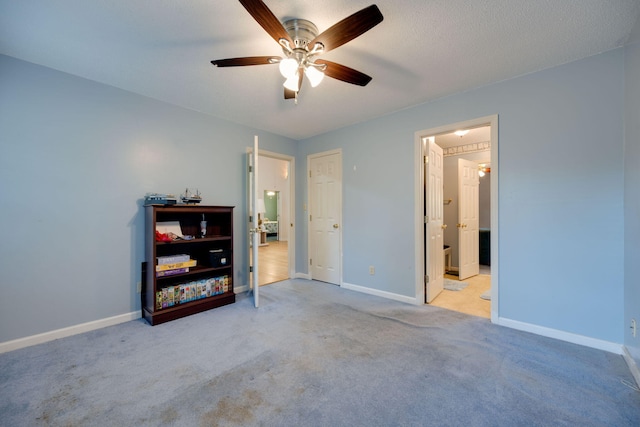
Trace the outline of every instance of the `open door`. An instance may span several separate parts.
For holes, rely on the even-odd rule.
[[[477,163],[463,159],[458,159],[458,225],[459,271],[459,280],[463,280],[469,277],[479,274],[479,179]]]
[[[444,230],[447,226],[443,224],[443,149],[436,144],[434,137],[423,138],[424,162],[424,171],[425,183],[424,187],[425,229],[425,302],[430,303],[443,290],[444,278]]]
[[[253,150],[248,153],[248,184],[247,188],[249,211],[248,236],[249,245],[251,253],[250,274],[250,284],[253,295],[255,308],[259,307],[259,289],[258,272],[259,264],[258,249],[260,242],[260,232],[256,209],[258,198],[257,190],[258,186],[258,136],[255,136]]]

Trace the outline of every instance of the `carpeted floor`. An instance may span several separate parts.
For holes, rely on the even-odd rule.
[[[396,426],[640,426],[640,393],[629,386],[634,380],[621,356],[497,326],[483,319],[429,306],[413,306],[345,290],[329,284],[292,279],[261,288],[261,308],[254,309],[249,298],[240,295],[237,303],[154,327],[139,320],[0,355],[0,426],[12,426]]]

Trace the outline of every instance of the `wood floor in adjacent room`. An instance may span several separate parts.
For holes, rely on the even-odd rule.
[[[268,242],[268,245],[258,247],[259,259],[259,282],[260,286],[288,279],[289,278],[288,269],[288,241],[283,241],[274,240]]]
[[[491,278],[490,271],[481,270],[481,274],[462,280],[469,284],[465,289],[458,291],[443,290],[431,303],[431,305],[489,319],[491,308],[491,301],[480,298],[483,293],[491,288]],[[458,280],[457,276],[445,274],[445,278],[454,280]]]

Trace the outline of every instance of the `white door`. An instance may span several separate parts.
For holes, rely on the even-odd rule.
[[[424,143],[425,157],[424,171],[425,181],[424,191],[425,209],[425,268],[426,276],[425,302],[430,303],[443,290],[444,276],[444,248],[443,199],[443,149],[436,144],[434,137],[425,138],[429,144]]]
[[[260,242],[260,235],[258,221],[258,216],[255,210],[257,204],[258,196],[257,192],[258,184],[258,137],[255,135],[254,140],[253,152],[248,153],[248,203],[249,207],[248,240],[251,253],[250,258],[252,262],[250,266],[250,284],[253,294],[255,308],[259,306],[259,283],[258,276],[259,260],[258,249]]]
[[[463,159],[458,159],[458,195],[459,199],[458,208],[458,226],[459,268],[459,279],[463,280],[469,277],[479,274],[479,178],[477,164],[471,161]]]
[[[311,279],[317,280],[340,285],[341,275],[340,263],[341,259],[341,214],[342,210],[341,195],[341,153],[322,154],[309,157],[309,257]]]

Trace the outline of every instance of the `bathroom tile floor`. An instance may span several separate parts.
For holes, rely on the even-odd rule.
[[[487,274],[487,269],[481,269],[481,274],[463,280],[469,284],[466,288],[460,291],[455,291],[443,290],[431,303],[431,305],[485,318],[490,319],[491,301],[480,298],[480,295],[491,288],[491,280],[490,269]],[[457,276],[445,274],[445,277],[453,280],[458,280]]]

